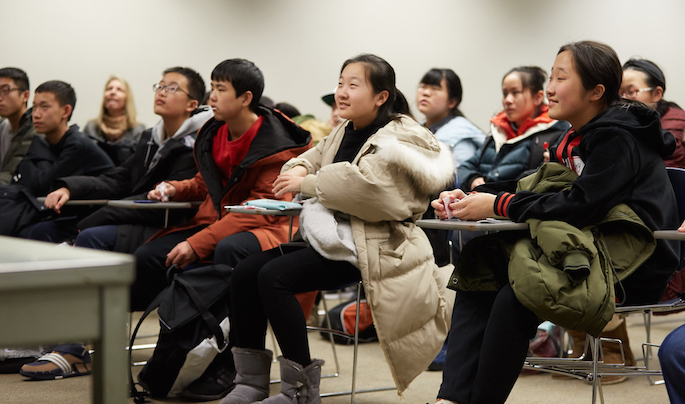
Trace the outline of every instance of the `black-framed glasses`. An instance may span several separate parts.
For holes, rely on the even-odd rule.
[[[2,86],[4,87],[0,87],[0,95],[4,97],[5,96],[9,95],[10,92],[16,90],[21,90],[17,87]]]
[[[152,87],[154,92],[158,93],[164,91],[168,93],[169,94],[173,94],[178,91],[179,91],[186,94],[186,95],[190,96],[189,93],[182,89],[177,85],[166,85],[154,84]]]

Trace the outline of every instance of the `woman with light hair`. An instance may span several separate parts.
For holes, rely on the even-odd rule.
[[[119,76],[111,75],[106,84],[101,108],[97,118],[88,122],[83,132],[94,140],[98,146],[106,152],[116,166],[124,162],[132,153],[144,129],[144,125],[138,123],[136,117],[136,110],[128,82]]]

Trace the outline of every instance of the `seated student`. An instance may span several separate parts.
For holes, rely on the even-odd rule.
[[[165,179],[180,180],[191,178],[197,173],[192,151],[197,131],[212,115],[211,110],[198,110],[198,98],[203,96],[205,88],[204,80],[198,73],[188,67],[172,67],[164,71],[161,81],[154,86],[154,112],[162,118],[154,127],[143,132],[133,154],[122,165],[97,177],[78,176],[59,178],[55,181],[55,190],[46,197],[45,206],[59,213],[66,202],[72,199],[147,199],[147,191]],[[116,208],[105,206],[77,223],[55,220],[41,223],[34,228],[31,238],[59,242],[78,236],[75,242],[77,246],[131,253],[163,226],[165,213],[161,210],[141,210]],[[171,225],[179,224],[190,218],[187,211],[171,210],[169,216]]]
[[[9,67],[0,69],[0,117],[5,119],[0,121],[0,185],[5,185],[10,183],[15,172],[17,166],[26,154],[36,133],[33,127],[31,116],[31,110],[27,108],[29,96],[29,78],[23,70],[16,68]]]
[[[667,167],[674,167],[685,168],[685,121],[685,112],[675,102],[667,101],[663,98],[666,88],[665,76],[659,67],[651,61],[643,59],[629,59],[623,66],[623,81],[620,92],[624,98],[640,101],[657,110],[661,117],[661,124],[664,129],[669,131],[676,139],[676,151],[664,160]]]
[[[459,108],[462,98],[463,92],[460,79],[453,70],[433,68],[426,73],[421,80],[416,95],[417,108],[426,118],[425,124],[435,135],[438,140],[449,146],[452,151],[454,162],[457,167],[473,156],[476,151],[480,148],[485,140],[485,136],[481,130],[463,116]]]
[[[137,143],[145,129],[144,125],[137,122],[134,100],[128,82],[120,77],[112,74],[106,83],[102,103],[98,117],[88,122],[84,129],[84,133],[95,141],[97,145],[106,152],[116,166],[121,165],[128,157],[134,153]]]
[[[231,288],[232,328],[236,334],[233,354],[237,372],[235,389],[222,400],[222,404],[251,403],[268,398],[272,351],[265,350],[265,332],[269,320],[281,348],[281,394],[263,401],[267,403],[318,403],[322,360],[310,358],[304,315],[295,297],[296,293],[330,288],[363,279],[380,342],[400,393],[431,361],[442,345],[448,328],[449,308],[445,299],[445,285],[437,270],[430,245],[423,231],[412,223],[426,211],[431,194],[438,191],[453,178],[453,165],[449,151],[442,148],[430,131],[410,117],[408,102],[396,88],[394,70],[386,61],[374,55],[364,54],[348,60],[343,64],[335,97],[344,122],[314,148],[285,164],[273,187],[277,197],[296,192],[313,199],[306,200],[299,228],[311,246],[304,248],[277,248],[246,258],[234,270]],[[341,235],[341,241],[325,243],[321,233]]]
[[[44,196],[50,191],[55,178],[73,175],[98,175],[114,167],[109,157],[73,125],[69,128],[68,123],[76,102],[75,92],[69,84],[61,81],[47,81],[35,89],[32,112],[33,124],[37,133],[44,134],[44,137],[35,136],[26,155],[17,168],[11,187],[21,186],[22,190],[34,196]],[[23,214],[18,214],[15,209],[21,209],[22,205],[4,197],[0,211],[1,234],[28,237],[31,227],[41,220],[33,215],[29,218]]]
[[[253,215],[227,214],[224,205],[238,205],[249,199],[274,198],[271,187],[282,164],[310,147],[310,136],[286,117],[270,109],[258,106],[264,86],[263,74],[253,63],[242,59],[229,59],[218,64],[212,72],[212,93],[208,102],[214,111],[214,117],[207,122],[198,133],[193,152],[199,173],[192,180],[164,182],[164,195],[158,188],[149,192],[148,198],[160,201],[164,196],[175,201],[204,201],[197,213],[187,224],[164,229],[135,251],[137,276],[132,288],[132,310],[144,309],[166,285],[166,269],[173,264],[184,267],[195,262],[216,259],[233,266],[241,259],[254,253],[277,246],[288,239],[288,218]],[[226,246],[225,255],[220,257],[213,254],[218,242]]]
[[[526,171],[536,169],[543,161],[544,143],[551,145],[568,129],[568,124],[549,117],[543,89],[547,74],[543,69],[533,66],[523,66],[511,69],[502,79],[502,103],[504,110],[491,119],[491,127],[489,136],[480,150],[458,167],[457,174],[459,187],[467,193],[479,185],[489,182],[519,179]]]
[[[679,224],[676,202],[662,159],[674,152],[674,137],[661,130],[658,113],[641,105],[621,100],[619,93],[622,77],[621,65],[617,55],[608,45],[584,40],[561,47],[556,57],[546,90],[551,118],[568,121],[573,127],[550,152],[553,163],[546,164],[537,174],[560,172],[560,176],[538,184],[562,189],[490,193],[482,187],[467,198],[462,189],[440,195],[456,198],[448,207],[458,219],[477,220],[496,215],[531,224],[531,231],[551,231],[535,239],[546,254],[530,264],[550,269],[552,277],[562,268],[568,276],[554,278],[568,282],[573,279],[593,293],[578,308],[577,329],[598,335],[611,317],[615,297],[624,304],[643,304],[657,302],[679,261],[678,243],[662,240],[651,245],[651,231],[658,229],[673,228]],[[512,276],[522,268],[509,262],[522,263],[522,252],[536,258],[540,253],[525,233],[502,232],[470,241],[457,263],[453,277],[459,291],[455,302],[447,356],[438,403],[504,403],[521,371],[531,338],[535,335],[540,320],[567,321],[572,314],[572,309],[560,313],[543,300],[545,296],[530,297],[531,288],[541,284]],[[589,249],[578,244],[587,237],[580,229],[590,226],[599,231],[602,220],[610,221],[609,231],[617,230],[625,237],[642,230],[647,235],[644,242],[604,244],[602,256],[612,259],[606,248],[619,250],[621,263],[614,268],[635,272],[619,275],[614,293],[610,263],[604,263],[608,278],[602,278],[602,268],[594,268],[591,276],[587,268],[602,260],[596,259],[589,264]],[[438,217],[446,218],[446,210],[439,199],[432,202]],[[557,262],[560,268],[544,266],[548,259]],[[515,254],[506,253],[515,240]],[[608,217],[609,210],[619,213]]]

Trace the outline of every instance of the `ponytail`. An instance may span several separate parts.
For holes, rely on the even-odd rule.
[[[341,74],[347,65],[354,63],[360,63],[364,65],[368,81],[371,85],[375,94],[379,94],[383,91],[388,91],[388,97],[385,103],[379,107],[377,116],[373,123],[383,125],[393,120],[398,119],[400,114],[405,114],[411,116],[409,104],[404,96],[396,87],[396,78],[394,70],[390,64],[382,58],[372,54],[362,54],[345,61],[341,69]]]

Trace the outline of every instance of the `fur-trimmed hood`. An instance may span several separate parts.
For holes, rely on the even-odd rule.
[[[374,141],[377,146],[376,154],[388,162],[390,166],[407,171],[414,181],[415,185],[425,193],[434,194],[443,190],[445,186],[454,180],[455,167],[449,148],[436,140],[437,148],[433,145],[424,145],[432,147],[426,147],[408,142],[392,135],[378,134]]]

